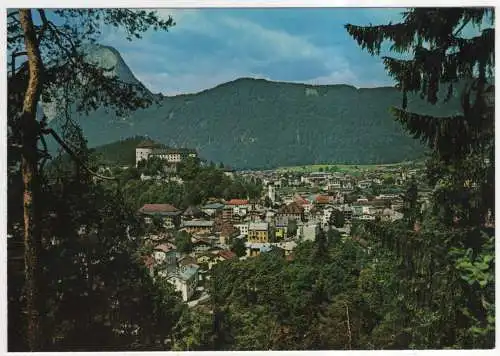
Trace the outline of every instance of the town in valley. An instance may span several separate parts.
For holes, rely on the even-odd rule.
[[[290,260],[294,259],[294,248],[303,241],[315,241],[321,234],[328,238],[353,239],[363,245],[363,240],[358,237],[353,226],[362,221],[395,221],[403,218],[403,193],[408,183],[421,181],[422,165],[418,163],[404,162],[399,164],[360,166],[319,165],[268,170],[247,170],[237,171],[222,165],[218,168],[229,179],[257,182],[260,193],[251,198],[247,196],[209,197],[200,204],[182,208],[169,202],[152,200],[139,208],[137,214],[150,228],[147,234],[133,237],[151,248],[152,252],[144,257],[144,263],[155,278],[161,278],[172,284],[189,306],[203,305],[210,301],[209,274],[214,265],[224,261],[238,259],[243,260],[268,253]],[[136,146],[136,166],[121,166],[118,170],[137,170],[135,179],[161,186],[167,184],[183,185],[183,180],[178,173],[179,167],[189,161],[193,164],[202,166],[208,164],[201,160],[195,150],[166,148],[150,140],[145,140]],[[157,171],[147,170],[149,160],[159,162]],[[427,200],[426,188],[421,186],[419,198],[423,203]],[[101,172],[111,171],[109,167],[101,167]],[[182,246],[175,245],[181,238]]]

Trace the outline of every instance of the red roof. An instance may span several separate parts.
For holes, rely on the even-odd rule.
[[[154,247],[155,250],[158,250],[166,253],[170,251],[175,249],[175,246],[173,244],[167,243],[162,243],[164,244],[160,244]]]
[[[238,199],[231,199],[228,203],[227,201],[227,205],[248,205],[248,200]]]
[[[151,256],[144,256],[143,259],[143,261],[146,267],[148,268],[152,268],[154,264],[154,258]]]
[[[322,204],[326,204],[330,203],[331,200],[329,196],[319,195],[315,199],[317,203]]]
[[[294,201],[298,204],[302,205],[306,205],[309,204],[309,201],[303,197],[299,195],[297,195],[294,197]]]
[[[235,253],[229,250],[223,250],[218,253],[218,255],[227,260],[236,258],[237,257]]]
[[[178,210],[177,208],[170,204],[145,204],[140,210],[141,212],[146,213],[160,213],[177,212]]]

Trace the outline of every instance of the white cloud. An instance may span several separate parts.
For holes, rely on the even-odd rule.
[[[283,30],[272,29],[252,21],[215,10],[181,9],[159,9],[158,14],[164,18],[172,16],[176,24],[165,37],[165,42],[150,41],[149,34],[143,39],[130,43],[123,40],[123,34],[115,31],[108,33],[105,43],[116,45],[138,79],[154,92],[161,92],[167,95],[183,93],[197,92],[240,77],[251,76],[269,79],[272,73],[264,73],[254,68],[261,68],[284,61],[300,61],[304,63],[317,63],[322,66],[325,73],[306,82],[313,84],[332,84],[345,83],[363,87],[385,84],[373,79],[362,79],[345,56],[344,48],[333,46],[317,46],[306,36],[290,34]],[[185,31],[205,36],[207,41],[214,40],[219,44],[218,50],[208,51],[193,57],[189,43],[173,46],[169,40],[169,36],[181,36]],[[396,10],[388,14],[372,9],[367,9],[371,14],[376,13],[374,23],[393,15],[401,10]]]
[[[273,30],[264,27],[256,23],[247,20],[228,17],[221,20],[221,25],[228,27],[228,30],[238,33],[238,37],[237,45],[241,47],[251,47],[263,49],[268,53],[270,58],[276,58],[276,56],[283,59],[302,57],[311,57],[321,55],[321,50],[313,45],[303,37],[291,35],[284,31]]]

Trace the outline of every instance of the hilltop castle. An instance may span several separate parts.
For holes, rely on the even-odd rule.
[[[184,148],[166,148],[161,145],[156,143],[152,141],[142,141],[136,148],[136,167],[138,166],[139,162],[143,160],[147,160],[149,157],[154,156],[166,161],[167,163],[174,164],[178,163],[189,157],[197,158],[197,154],[195,150],[188,149]]]

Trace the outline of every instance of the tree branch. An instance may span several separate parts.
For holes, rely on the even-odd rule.
[[[38,34],[37,39],[38,43],[40,44],[41,41],[45,32],[49,27],[50,22],[49,22],[43,9],[39,9],[37,10],[39,14],[43,24]]]
[[[350,325],[349,311],[347,303],[344,303],[346,308],[347,323],[347,327],[349,342],[349,348],[351,351],[352,347],[352,337]]]
[[[19,11],[11,11],[13,12],[9,12],[7,15],[7,18],[12,17],[15,19],[15,16],[18,15],[19,15]]]
[[[44,153],[43,158],[40,164],[39,171],[41,172],[47,160],[47,159],[51,157],[49,153],[48,154],[48,150],[45,138],[44,137],[43,133],[41,134],[40,135],[40,140],[43,146],[43,150],[42,152]]]
[[[22,52],[13,52],[11,55],[11,72],[13,76],[15,72],[15,58],[19,56],[26,56],[29,54],[25,51],[20,51]]]
[[[42,26],[37,40],[40,42],[42,38],[44,32],[48,29],[54,34],[54,41],[56,42],[60,49],[64,51],[73,65],[77,64],[74,62],[72,53],[65,47],[61,40],[61,36],[64,36],[69,43],[72,48],[72,50],[76,52],[76,47],[72,41],[71,37],[61,31],[47,18],[44,9],[38,10],[41,19],[43,24]]]
[[[470,19],[465,20],[464,22],[453,35],[455,37],[460,34],[460,33],[463,29],[470,21]]]
[[[43,129],[42,132],[44,134],[51,134],[53,137],[61,146],[76,162],[79,165],[85,170],[92,175],[98,178],[108,180],[119,180],[115,177],[109,177],[101,175],[95,172],[88,167],[74,152],[59,136],[53,129]]]

